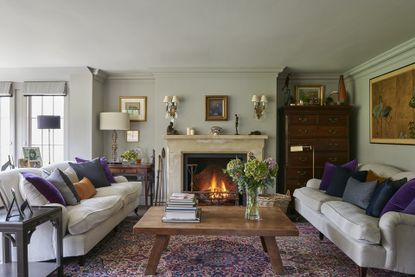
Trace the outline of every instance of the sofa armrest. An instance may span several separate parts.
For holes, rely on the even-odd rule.
[[[306,187],[314,188],[315,189],[319,189],[320,187],[321,180],[320,179],[312,178],[313,179],[309,179],[306,184]]]
[[[114,176],[114,178],[117,184],[118,183],[128,182],[128,179],[124,176]]]
[[[415,231],[415,215],[408,214],[397,212],[387,212],[380,218],[379,225],[381,232],[382,239],[381,242],[386,251],[386,266],[390,268],[406,268],[405,272],[415,272],[415,263],[413,263],[414,256],[413,251],[413,247],[415,244],[415,236],[413,235]],[[409,271],[407,271],[409,267],[413,268]]]

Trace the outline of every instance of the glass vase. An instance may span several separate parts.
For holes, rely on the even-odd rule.
[[[246,189],[246,201],[245,218],[249,220],[258,220],[260,219],[258,201],[258,190],[256,189]]]

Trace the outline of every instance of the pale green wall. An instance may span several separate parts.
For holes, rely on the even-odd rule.
[[[344,74],[352,79],[354,86],[351,91],[355,98],[354,104],[356,113],[355,130],[356,131],[354,144],[355,144],[358,161],[363,163],[374,162],[390,164],[406,170],[415,171],[415,164],[414,160],[415,154],[415,145],[409,145],[369,144],[369,80],[375,77],[415,62],[415,39],[412,39],[372,59],[367,62],[352,69]]]

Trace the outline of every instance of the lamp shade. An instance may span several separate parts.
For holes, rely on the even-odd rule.
[[[260,97],[256,95],[253,95],[252,98],[252,100],[250,101],[255,102],[259,102],[260,101]]]
[[[127,113],[119,112],[104,112],[100,113],[100,130],[129,130],[130,126],[129,116]]]
[[[37,128],[40,129],[60,129],[60,116],[46,115],[40,115],[38,116],[37,117]]]
[[[170,96],[164,96],[163,103],[168,103],[172,102],[172,97]]]
[[[263,96],[262,94],[261,99],[260,101],[264,103],[265,103],[269,102],[267,100],[267,98],[264,94]]]

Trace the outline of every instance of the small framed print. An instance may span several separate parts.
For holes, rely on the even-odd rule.
[[[205,120],[208,121],[226,121],[228,118],[228,96],[218,95],[212,95],[210,96],[206,96],[205,103]]]
[[[135,122],[139,122],[146,121],[147,115],[147,97],[145,96],[120,96],[119,99],[119,111],[128,113],[130,118],[130,121]]]
[[[138,130],[130,130],[126,131],[126,142],[139,142],[140,131]]]
[[[41,160],[40,148],[38,147],[22,147],[23,151],[23,153],[24,159],[31,160]]]
[[[323,92],[324,87],[321,85],[303,85],[299,86],[296,86],[296,90],[295,99],[297,105],[322,105],[323,103],[323,98],[324,90]]]

